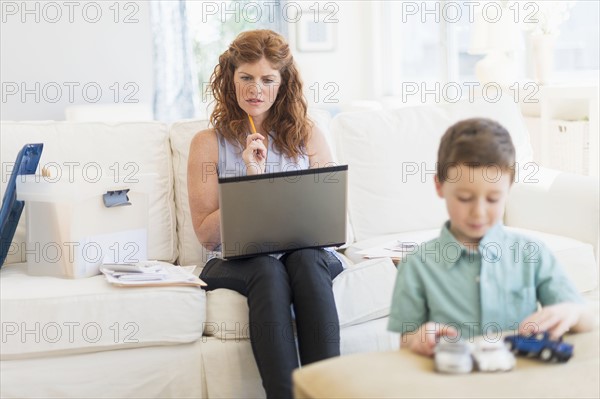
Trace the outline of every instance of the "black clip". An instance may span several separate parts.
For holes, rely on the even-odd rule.
[[[126,206],[133,205],[129,201],[127,194],[131,189],[125,189],[123,190],[106,191],[106,194],[103,194],[103,200],[105,207],[109,208],[121,206]]]

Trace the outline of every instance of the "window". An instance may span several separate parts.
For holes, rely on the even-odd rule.
[[[596,1],[577,1],[571,11],[569,17],[560,28],[560,33],[557,39],[555,50],[555,67],[557,72],[562,72],[589,71],[596,70],[597,77],[597,71],[600,67],[600,32],[599,23],[600,3]]]
[[[421,2],[404,1],[391,3],[389,14],[394,19],[392,33],[400,54],[400,69],[403,79],[408,79],[444,81],[456,81],[458,77],[469,78],[473,76],[473,66],[482,56],[469,54],[470,30],[471,21],[474,11],[462,2],[451,1]]]
[[[516,66],[515,80],[533,79],[532,59],[527,43],[527,34],[523,21],[541,18],[542,9],[541,2],[531,1],[456,1],[444,0],[434,2],[418,2],[412,1],[384,2],[384,23],[392,34],[388,44],[395,50],[389,59],[392,65],[388,69],[393,81],[388,95],[401,95],[408,82],[429,83],[438,82],[443,84],[450,82],[460,83],[477,81],[475,74],[475,64],[486,56],[485,50],[474,51],[473,40],[478,35],[476,19],[484,12],[492,21],[499,11],[506,21],[493,24],[495,29],[501,33],[503,28],[509,40],[499,35],[507,47],[511,45]],[[561,25],[554,50],[555,69],[557,80],[575,79],[584,76],[597,76],[599,67],[599,21],[600,3],[596,1],[576,1],[563,16],[567,18]],[[543,7],[560,7],[559,1],[543,0]]]

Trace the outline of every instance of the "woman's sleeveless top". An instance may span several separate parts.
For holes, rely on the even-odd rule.
[[[232,143],[225,139],[225,137],[217,133],[219,158],[218,161],[218,174],[219,178],[232,177],[246,176],[246,166],[241,156],[242,150],[237,143]],[[299,156],[297,161],[288,157],[284,154],[277,151],[273,144],[274,140],[272,135],[269,135],[265,173],[285,172],[287,171],[309,169],[309,159],[307,155],[303,154]]]

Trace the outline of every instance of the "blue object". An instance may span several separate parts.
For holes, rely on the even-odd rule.
[[[559,362],[566,362],[573,356],[573,345],[563,342],[562,337],[558,340],[551,340],[548,332],[542,332],[528,336],[520,335],[506,336],[505,341],[510,347],[514,351],[518,354],[538,357],[542,360],[547,361],[556,360]]]
[[[103,195],[103,200],[105,207],[109,208],[113,207],[122,206],[127,206],[132,205],[127,194],[131,190],[127,189],[110,191]]]
[[[40,159],[44,144],[38,143],[36,144],[26,144],[19,152],[5,192],[0,210],[0,267],[3,265],[9,249],[19,221],[24,205],[24,201],[18,201],[16,197],[16,180],[18,175],[30,175],[35,173]]]

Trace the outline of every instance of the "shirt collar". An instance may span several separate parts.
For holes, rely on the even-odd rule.
[[[501,254],[501,248],[500,246],[504,241],[505,232],[503,227],[502,222],[498,222],[488,230],[488,231],[480,241],[478,247],[480,253],[485,253],[485,258],[490,262],[496,262],[500,258]]]
[[[450,247],[448,246],[453,246],[460,249],[460,256],[450,257],[445,257],[445,264],[447,268],[453,267],[462,257],[471,255],[469,249],[466,247],[454,237],[450,230],[450,220],[444,223],[441,231],[439,240],[442,249]],[[504,232],[501,221],[499,222],[493,226],[492,226],[480,241],[478,247],[480,255],[484,251],[486,251],[486,256],[491,257],[495,257],[495,252],[492,247],[498,245],[502,240]]]
[[[480,241],[479,246],[480,250],[491,243],[499,243],[502,239],[504,235],[504,232],[501,221],[495,224],[495,225],[491,227]]]
[[[440,244],[440,250],[444,253],[448,253],[449,248],[457,248],[461,253],[457,256],[443,256],[445,266],[449,269],[453,267],[457,263],[459,259],[468,254],[468,249],[460,242],[454,237],[450,230],[450,220],[444,223],[441,231],[439,240]]]

